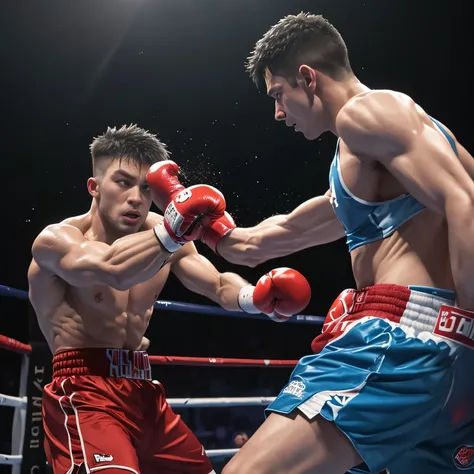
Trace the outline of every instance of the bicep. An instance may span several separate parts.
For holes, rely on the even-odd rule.
[[[55,274],[72,286],[81,287],[90,286],[99,283],[104,283],[103,256],[109,246],[100,242],[87,241],[78,229],[67,227],[56,226],[45,229],[35,241],[32,251],[34,259],[41,268]]]

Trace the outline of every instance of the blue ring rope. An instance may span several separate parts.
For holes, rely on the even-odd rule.
[[[236,311],[229,311],[218,306],[194,304],[173,301],[157,300],[154,305],[155,309],[163,311],[176,311],[199,314],[203,314],[221,316],[226,316],[271,321],[265,314],[252,314]],[[292,317],[287,323],[300,324],[304,324],[323,325],[325,317],[320,316],[299,314]],[[13,288],[4,285],[0,285],[0,296],[11,297],[26,300],[28,299],[28,294],[26,291]]]

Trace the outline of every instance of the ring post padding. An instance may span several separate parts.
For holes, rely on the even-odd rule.
[[[44,386],[52,381],[52,354],[40,331],[35,313],[30,304],[28,317],[29,327],[29,341],[32,348],[29,364],[27,382],[27,397],[28,401],[27,405],[25,431],[23,446],[23,461],[21,465],[21,474],[47,474],[47,469],[46,458],[43,441],[44,439],[44,429],[42,419],[42,408],[43,392]]]
[[[26,424],[27,408],[25,405],[20,407],[16,407],[14,411],[13,425],[11,445],[12,449],[12,454],[18,455],[22,454],[22,447],[24,443],[25,430]],[[27,384],[29,365],[29,356],[25,354],[22,357],[20,377],[20,381],[19,396],[22,398],[27,396]],[[16,464],[12,466],[12,474],[21,474],[21,464]]]

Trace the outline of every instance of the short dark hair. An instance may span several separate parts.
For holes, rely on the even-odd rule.
[[[135,125],[124,125],[120,129],[108,127],[105,133],[94,138],[90,146],[93,168],[95,171],[97,162],[103,158],[109,158],[123,160],[129,162],[133,162],[138,165],[147,164],[151,166],[153,163],[169,159],[169,153],[165,144],[158,139],[155,135]]]
[[[348,73],[352,73],[346,45],[342,37],[335,27],[322,16],[302,12],[296,15],[288,15],[272,26],[256,44],[254,49],[246,62],[246,69],[256,85],[261,86],[264,82],[264,75],[267,68],[273,74],[281,75],[295,86],[298,69],[302,64],[306,64],[337,80],[344,78]]]

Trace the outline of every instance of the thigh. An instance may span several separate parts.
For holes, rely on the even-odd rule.
[[[84,406],[79,401],[76,394],[66,395],[57,394],[46,386],[43,397],[43,420],[45,431],[45,449],[48,462],[55,474],[80,472],[81,467],[87,472],[106,469],[114,469],[125,470],[138,473],[138,459],[132,442],[128,432],[118,420],[110,413],[103,409],[94,409],[90,406]]]
[[[144,444],[140,448],[140,471],[145,474],[150,473],[181,473],[208,474],[213,472],[213,468],[201,443],[183,421],[180,416],[175,413],[166,401],[162,387],[157,385],[156,417],[148,437]]]
[[[230,461],[223,470],[223,474],[280,474],[313,474],[330,472],[336,474],[343,474],[349,469],[362,462],[350,441],[337,429],[335,425],[319,416],[311,421],[302,415],[295,412],[290,415],[283,415],[272,413],[249,440]]]

